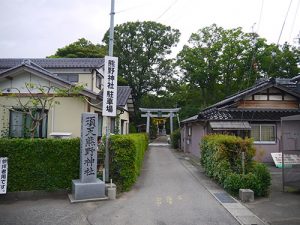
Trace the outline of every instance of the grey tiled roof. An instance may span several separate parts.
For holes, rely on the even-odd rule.
[[[194,121],[198,119],[198,115],[197,115],[190,117],[181,121],[183,123],[190,122]]]
[[[215,108],[220,108],[226,106],[228,106],[233,103],[239,100],[248,95],[250,95],[270,87],[275,87],[297,97],[300,97],[300,91],[295,88],[294,88],[289,84],[282,84],[272,77],[271,79],[262,82],[257,84],[234,95],[230,96],[219,102],[215,104],[210,106],[203,110],[204,111]]]
[[[102,58],[32,58],[28,59],[24,58],[0,58],[0,70],[7,69],[14,67],[22,63],[23,61],[28,60],[39,65],[40,66],[47,69],[48,68],[99,68],[104,65],[104,59]]]
[[[128,99],[132,98],[131,97],[131,88],[128,86],[118,86],[117,89],[117,106],[123,107],[128,103]],[[99,95],[102,100],[103,96],[103,90],[101,90],[101,93],[100,91]]]
[[[253,94],[263,90],[267,88],[274,87],[279,89],[299,98],[300,98],[300,90],[299,86],[291,80],[285,79],[274,79],[272,78],[259,83],[258,83],[253,86],[227,98],[215,104],[208,107],[200,112],[199,114],[180,122],[185,123],[196,121],[204,121],[208,120],[210,121],[235,120],[258,121],[280,121],[281,116],[282,117],[300,114],[300,109],[240,109],[236,108],[236,102],[243,99],[245,96]]]
[[[296,115],[300,114],[300,110],[298,109],[212,109],[200,113],[198,116],[198,120],[221,121],[244,121],[242,120],[249,121],[280,121],[282,116],[283,117],[295,115]]]
[[[128,86],[118,86],[117,93],[117,105],[120,106],[124,106],[126,105],[129,98],[130,96],[131,98],[131,88]]]

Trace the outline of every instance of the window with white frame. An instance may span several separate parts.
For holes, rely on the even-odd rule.
[[[276,143],[276,125],[274,124],[251,124],[251,136],[254,140],[254,143],[267,143],[265,144],[272,143]]]

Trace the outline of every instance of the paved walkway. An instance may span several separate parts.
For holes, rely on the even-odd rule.
[[[0,225],[34,225],[51,224],[106,225],[200,225],[238,225],[237,219],[242,224],[261,224],[257,218],[237,201],[233,199],[228,195],[216,184],[204,175],[202,170],[188,157],[182,153],[175,152],[165,145],[166,137],[159,137],[149,149],[146,154],[142,173],[137,183],[130,192],[122,194],[121,197],[114,201],[110,201],[70,204],[66,196],[57,198],[20,201],[0,202]]]
[[[258,216],[264,220],[269,222],[269,224],[274,225],[300,225],[300,192],[287,192],[289,191],[283,192],[282,189],[282,169],[277,168],[273,165],[269,165],[269,169],[271,174],[272,179],[271,192],[269,198],[258,198],[253,202],[245,204],[252,211]]]
[[[101,207],[98,208],[87,217],[92,225],[184,225],[233,225],[239,224],[203,186],[198,180],[194,178],[188,170],[181,162],[182,159],[178,159],[167,146],[151,146],[146,156],[143,170],[138,182],[130,192],[124,194],[116,201],[111,201]]]

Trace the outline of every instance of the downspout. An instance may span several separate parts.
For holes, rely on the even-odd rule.
[[[92,74],[91,85],[91,90],[94,91],[94,76],[95,70],[92,70]]]
[[[91,105],[89,103],[91,100],[91,98],[88,98],[87,107],[87,112],[91,112]]]
[[[52,128],[52,132],[54,132],[54,124],[55,114],[54,116],[55,112],[55,105],[53,105],[52,110],[52,114],[51,118],[52,122],[51,120],[52,125],[51,123]]]

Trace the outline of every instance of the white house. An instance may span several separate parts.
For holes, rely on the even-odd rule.
[[[69,135],[72,137],[80,137],[81,112],[94,112],[98,114],[99,118],[99,122],[98,126],[100,136],[106,128],[106,122],[102,116],[102,96],[101,92],[103,85],[102,81],[103,77],[104,59],[100,58],[45,58],[41,59],[0,59],[0,90],[2,93],[0,97],[0,136],[22,137],[26,134],[25,130],[30,122],[30,118],[23,113],[17,111],[20,106],[19,98],[23,103],[28,99],[30,95],[24,84],[32,83],[39,86],[52,87],[56,87],[62,89],[67,89],[77,84],[83,85],[85,89],[81,89],[78,95],[71,95],[55,98],[59,103],[46,110],[47,114],[43,121],[36,129],[35,137],[50,137],[54,135],[61,134]],[[112,119],[111,127],[111,131],[118,130],[119,133],[124,134],[129,133],[129,114],[133,109],[133,105],[130,87],[126,86],[118,87],[117,106],[117,117]],[[36,95],[41,94],[36,90],[32,90]],[[54,94],[50,92],[49,95]]]

